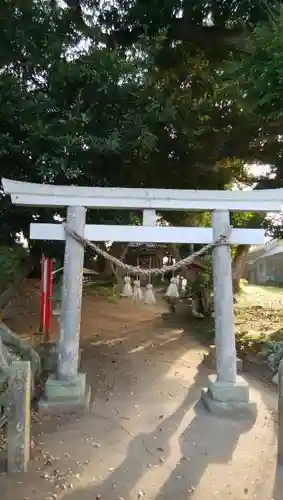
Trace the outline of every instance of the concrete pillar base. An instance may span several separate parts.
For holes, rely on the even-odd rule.
[[[51,375],[46,382],[45,389],[45,397],[39,401],[39,412],[45,414],[71,412],[80,412],[88,410],[90,405],[90,399],[91,393],[90,389],[86,384],[86,375],[83,373],[79,373],[76,378],[70,381],[62,381],[56,379],[55,375]]]
[[[229,417],[234,417],[238,418],[251,413],[255,415],[257,412],[257,408],[256,403],[250,400],[249,389],[249,385],[242,377],[238,376],[235,383],[230,383],[217,380],[216,376],[209,376],[208,389],[203,389],[202,394],[202,399],[204,404],[208,411],[218,416]]]

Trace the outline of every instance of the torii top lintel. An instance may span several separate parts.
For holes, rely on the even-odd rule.
[[[213,190],[190,190],[156,189],[126,188],[93,187],[71,186],[63,186],[44,184],[29,183],[2,178],[3,191],[11,196],[12,203],[19,205],[40,206],[81,206],[105,209],[125,209],[178,210],[182,211],[193,210],[223,210],[264,212],[281,210],[283,198],[283,189],[235,191]]]

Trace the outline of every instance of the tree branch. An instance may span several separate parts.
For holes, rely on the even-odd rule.
[[[81,5],[80,0],[64,0],[69,8],[69,18],[71,22],[73,22],[77,30],[84,34],[86,37],[97,40],[103,41],[104,36],[102,35],[100,27],[96,26],[91,27],[85,22],[84,17],[83,11]]]
[[[147,26],[137,25],[130,28],[124,28],[113,30],[110,35],[105,36],[105,40],[109,47],[122,46],[129,46],[137,42],[139,38],[147,34],[156,36],[160,28],[168,28],[168,38],[175,40],[189,42],[193,42],[204,48],[214,46],[220,43],[228,46],[244,42],[244,32],[242,28],[236,28],[230,29],[212,26],[198,26],[184,18],[172,18],[168,24],[161,23],[158,27],[149,30]],[[80,0],[64,0],[71,12],[73,20],[77,28],[87,36],[92,38],[97,37],[99,31],[101,38],[101,32],[100,28],[88,26],[84,19],[83,10],[81,6]]]
[[[211,26],[197,26],[192,23],[188,23],[184,18],[173,18],[168,26],[168,38],[180,41],[197,43],[201,48],[214,46],[220,43],[229,46],[243,42],[244,34],[243,30],[239,28],[231,29],[222,28]],[[138,25],[130,29],[131,28],[114,30],[108,37],[109,45],[115,45],[129,46],[138,41],[140,37],[148,34],[147,28],[143,26]],[[156,33],[149,33],[153,36],[156,35],[158,31],[156,27]],[[159,26],[158,29],[163,27]]]

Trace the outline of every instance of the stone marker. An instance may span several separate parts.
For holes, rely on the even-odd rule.
[[[9,398],[7,411],[8,419],[8,472],[26,472],[30,456],[30,414],[31,392],[31,369],[29,361],[13,361],[11,369],[11,375],[9,383]]]

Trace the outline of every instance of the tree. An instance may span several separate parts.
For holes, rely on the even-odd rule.
[[[196,45],[202,49],[208,50],[210,54],[225,50],[239,44],[239,40],[243,34],[243,25],[253,25],[268,17],[268,9],[276,6],[277,2],[269,0],[262,1],[242,0],[237,0],[230,4],[223,0],[215,2],[205,2],[197,0],[167,0],[163,1],[157,0],[147,3],[140,0],[126,0],[99,4],[94,0],[64,0],[69,10],[69,15],[77,29],[83,33],[85,37],[97,38],[113,45],[124,46],[128,47],[137,42],[140,37],[146,35],[153,39],[164,28],[169,31],[165,45],[170,46],[172,41],[176,41]]]
[[[283,100],[282,83],[283,73],[281,64],[283,51],[282,31],[283,25],[283,12],[281,8],[271,15],[265,23],[255,27],[249,38],[247,47],[244,57],[238,58],[231,58],[225,69],[226,81],[220,88],[222,98],[231,99],[236,103],[243,116],[249,116],[249,120],[255,120],[258,125],[258,133],[251,138],[255,161],[269,164],[269,174],[258,176],[256,189],[283,187],[283,166],[282,159],[283,151],[282,134],[283,112]],[[277,217],[266,218],[265,225],[270,236],[282,237],[282,218],[279,214]]]
[[[33,182],[70,183],[89,185],[168,187],[221,187],[231,180],[231,175],[244,169],[238,164],[232,169],[214,167],[221,156],[217,147],[205,153],[200,141],[210,136],[210,119],[207,113],[212,106],[205,82],[208,77],[205,58],[197,57],[191,61],[196,79],[204,85],[199,95],[192,94],[189,88],[176,87],[175,74],[165,74],[156,69],[155,58],[159,45],[164,39],[163,35],[154,41],[141,40],[136,48],[126,54],[92,44],[88,49],[78,50],[77,45],[81,39],[64,9],[58,6],[48,7],[45,1],[4,2],[1,8],[2,37],[8,49],[0,52],[1,122],[0,156],[3,167],[2,174],[19,180],[28,180]],[[12,240],[20,230],[27,236],[29,222],[33,219],[45,221],[55,215],[52,210],[34,210],[11,207],[6,198],[2,198],[0,217],[7,229],[6,234]],[[102,222],[114,219],[110,213],[93,212],[91,219]],[[128,220],[129,214],[119,213],[116,222]]]
[[[12,3],[5,0],[1,6],[0,62],[2,70],[0,77],[1,118],[0,155],[3,175],[20,180],[66,184],[207,189],[227,188],[234,181],[250,182],[245,163],[261,157],[265,161],[275,152],[273,147],[262,148],[252,140],[259,135],[258,121],[248,113],[244,116],[236,101],[220,99],[218,90],[221,86],[223,70],[229,51],[239,51],[239,33],[243,34],[242,19],[253,25],[266,16],[264,10],[249,1],[236,1],[234,10],[223,1],[211,5],[193,1],[182,2],[183,15],[177,15],[176,2],[168,0],[162,6],[155,0],[150,6],[137,1],[132,3],[124,2],[117,8],[106,6],[93,10],[94,2],[87,1],[47,2],[36,0],[17,0]],[[41,221],[52,220],[54,210],[12,208],[7,198],[2,197],[0,208],[0,221],[11,240],[21,230],[27,237],[29,223],[34,219]],[[92,211],[89,218],[93,222],[126,222],[139,220],[139,214]],[[170,223],[198,223],[194,214],[162,214]]]

